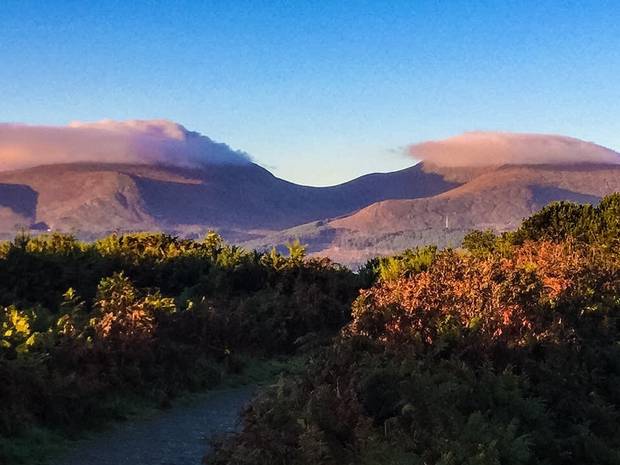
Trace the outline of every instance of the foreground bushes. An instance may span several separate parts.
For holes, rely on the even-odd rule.
[[[225,244],[213,233],[201,241],[188,241],[161,234],[112,236],[88,245],[66,236],[21,237],[0,247],[0,427],[0,461],[4,460],[2,445],[37,425],[76,431],[118,413],[110,404],[126,394],[154,398],[164,404],[179,391],[217,384],[224,370],[238,368],[236,355],[245,351],[288,354],[301,344],[311,346],[346,325],[331,346],[315,353],[305,375],[282,380],[261,395],[245,413],[243,432],[220,443],[209,461],[212,465],[237,464],[527,464],[620,463],[620,326],[620,271],[618,198],[613,195],[594,208],[556,203],[528,220],[517,232],[497,236],[486,231],[469,234],[461,251],[422,248],[370,262],[357,275],[326,260],[306,258],[299,243],[291,244],[287,258],[277,253],[250,253]]]
[[[274,253],[250,253],[224,243],[212,233],[202,241],[183,240],[162,234],[111,236],[91,244],[78,242],[70,236],[54,235],[32,238],[21,236],[3,246],[0,261],[0,427],[0,462],[8,460],[2,446],[34,427],[48,427],[68,431],[78,431],[120,414],[114,405],[123,396],[149,397],[164,404],[180,390],[205,388],[218,384],[224,371],[239,369],[239,356],[250,351],[254,354],[284,354],[293,352],[301,339],[307,343],[337,331],[350,317],[350,304],[360,284],[353,273],[326,260],[307,259],[300,244],[292,244],[289,257]]]
[[[529,464],[620,463],[620,255],[603,243],[579,240],[568,233],[554,240],[529,241],[481,236],[483,246],[469,252],[441,251],[423,265],[382,274],[371,288],[362,291],[353,305],[353,319],[332,346],[316,357],[307,375],[284,381],[262,395],[245,413],[243,432],[221,443],[208,462],[213,465],[285,463],[295,465],[326,464]]]

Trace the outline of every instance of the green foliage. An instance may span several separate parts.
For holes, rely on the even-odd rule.
[[[397,279],[424,271],[431,265],[436,255],[438,250],[436,246],[425,246],[412,249],[406,249],[401,254],[387,257],[379,257],[371,259],[359,269],[358,273],[364,284],[364,287],[368,287],[378,280],[385,281],[392,281]]]
[[[251,252],[227,244],[213,231],[197,242],[159,233],[112,235],[89,244],[68,235],[19,236],[0,245],[0,419],[0,462],[26,454],[20,445],[25,432],[53,428],[61,434],[81,430],[118,415],[118,397],[149,398],[166,406],[179,391],[209,388],[221,381],[224,372],[238,372],[245,353],[287,356],[299,350],[311,354],[308,369],[283,379],[267,390],[246,411],[242,433],[221,442],[208,463],[220,465],[285,463],[293,465],[358,463],[367,464],[620,464],[620,347],[620,195],[612,195],[595,207],[556,202],[525,221],[518,231],[497,236],[489,231],[471,231],[463,241],[465,252],[428,247],[412,249],[395,256],[370,260],[356,274],[325,259],[309,258],[299,240],[288,245],[288,254]]]
[[[472,230],[463,238],[462,247],[471,253],[477,255],[484,255],[498,251],[498,237],[490,230],[481,231],[477,230]]]
[[[595,223],[596,209],[589,205],[582,205],[563,201],[553,203],[545,207],[537,213],[525,220],[519,229],[515,234],[515,240],[520,243],[529,240],[547,239],[550,240],[563,240],[569,235],[577,237],[581,239],[587,239],[588,234],[593,232],[598,228]]]
[[[286,247],[288,251],[289,255],[288,259],[290,263],[294,265],[299,264],[303,262],[306,256],[306,246],[301,244],[298,238],[293,241],[286,244]]]
[[[33,334],[30,327],[30,317],[12,306],[3,309],[0,319],[1,323],[0,330],[0,334],[2,338],[0,341],[0,347],[5,351],[13,351],[17,353],[22,353],[27,351],[30,346],[34,345]]]
[[[615,193],[602,199],[598,206],[582,205],[569,202],[555,202],[545,207],[540,211],[524,221],[520,228],[515,233],[510,235],[512,242],[519,244],[529,240],[550,240],[557,241],[572,237],[591,244],[598,244],[609,248],[616,247],[620,242],[620,193]]]
[[[142,396],[166,404],[178,391],[208,388],[220,382],[224,371],[238,372],[243,354],[292,354],[300,344],[308,346],[341,328],[350,319],[350,305],[360,285],[355,274],[326,260],[308,259],[300,243],[292,243],[288,254],[249,252],[226,243],[213,231],[197,242],[159,233],[143,233],[109,236],[92,243],[83,243],[68,235],[56,234],[31,237],[23,233],[0,248],[0,380],[0,463],[21,453],[5,444],[18,443],[23,435],[34,428],[53,428],[59,432],[85,429],[119,413],[111,401],[118,396]]]

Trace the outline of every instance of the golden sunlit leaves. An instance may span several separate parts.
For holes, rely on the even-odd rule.
[[[516,247],[507,257],[496,254],[476,255],[448,251],[440,252],[428,270],[411,274],[408,278],[403,273],[381,281],[371,289],[362,291],[353,308],[353,321],[347,331],[351,334],[369,335],[389,344],[397,344],[409,340],[422,340],[431,345],[446,329],[445,321],[457,322],[461,338],[474,332],[476,344],[483,346],[500,340],[511,345],[519,345],[531,337],[545,337],[550,326],[559,322],[561,315],[549,315],[548,310],[557,306],[559,301],[591,295],[591,287],[610,286],[617,290],[620,286],[613,273],[619,268],[604,251],[578,245],[572,241],[556,242],[526,242]],[[451,325],[451,334],[455,335],[455,326]]]

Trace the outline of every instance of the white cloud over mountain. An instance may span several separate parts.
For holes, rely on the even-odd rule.
[[[412,157],[442,166],[491,166],[509,164],[554,164],[577,163],[620,163],[620,154],[612,150],[590,142],[564,136],[554,135],[509,133],[503,132],[469,132],[443,140],[425,142],[414,144],[408,147],[408,152]]]
[[[226,144],[216,142],[196,132],[189,131],[181,125],[167,120],[139,120],[119,121],[106,120],[92,123],[74,122],[67,126],[36,126],[20,124],[0,123],[0,170],[9,170],[49,164],[84,162],[156,164],[189,167],[206,164],[242,164],[250,162],[248,155],[242,152],[233,150]]]

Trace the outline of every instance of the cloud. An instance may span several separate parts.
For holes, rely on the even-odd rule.
[[[0,123],[0,170],[9,170],[51,164],[81,162],[153,164],[192,167],[208,164],[242,164],[249,163],[249,156],[243,152],[235,151],[225,144],[214,142],[209,138],[196,132],[189,131],[179,124],[165,120],[143,120],[121,121],[105,120],[93,123],[74,122],[67,126],[34,126],[19,124]]]
[[[501,132],[469,132],[458,136],[438,141],[431,141],[415,144],[408,147],[408,153],[415,158],[442,166],[492,166],[508,164],[554,164],[577,163],[620,163],[620,154],[610,149],[592,143],[569,137],[554,135],[509,133]]]

